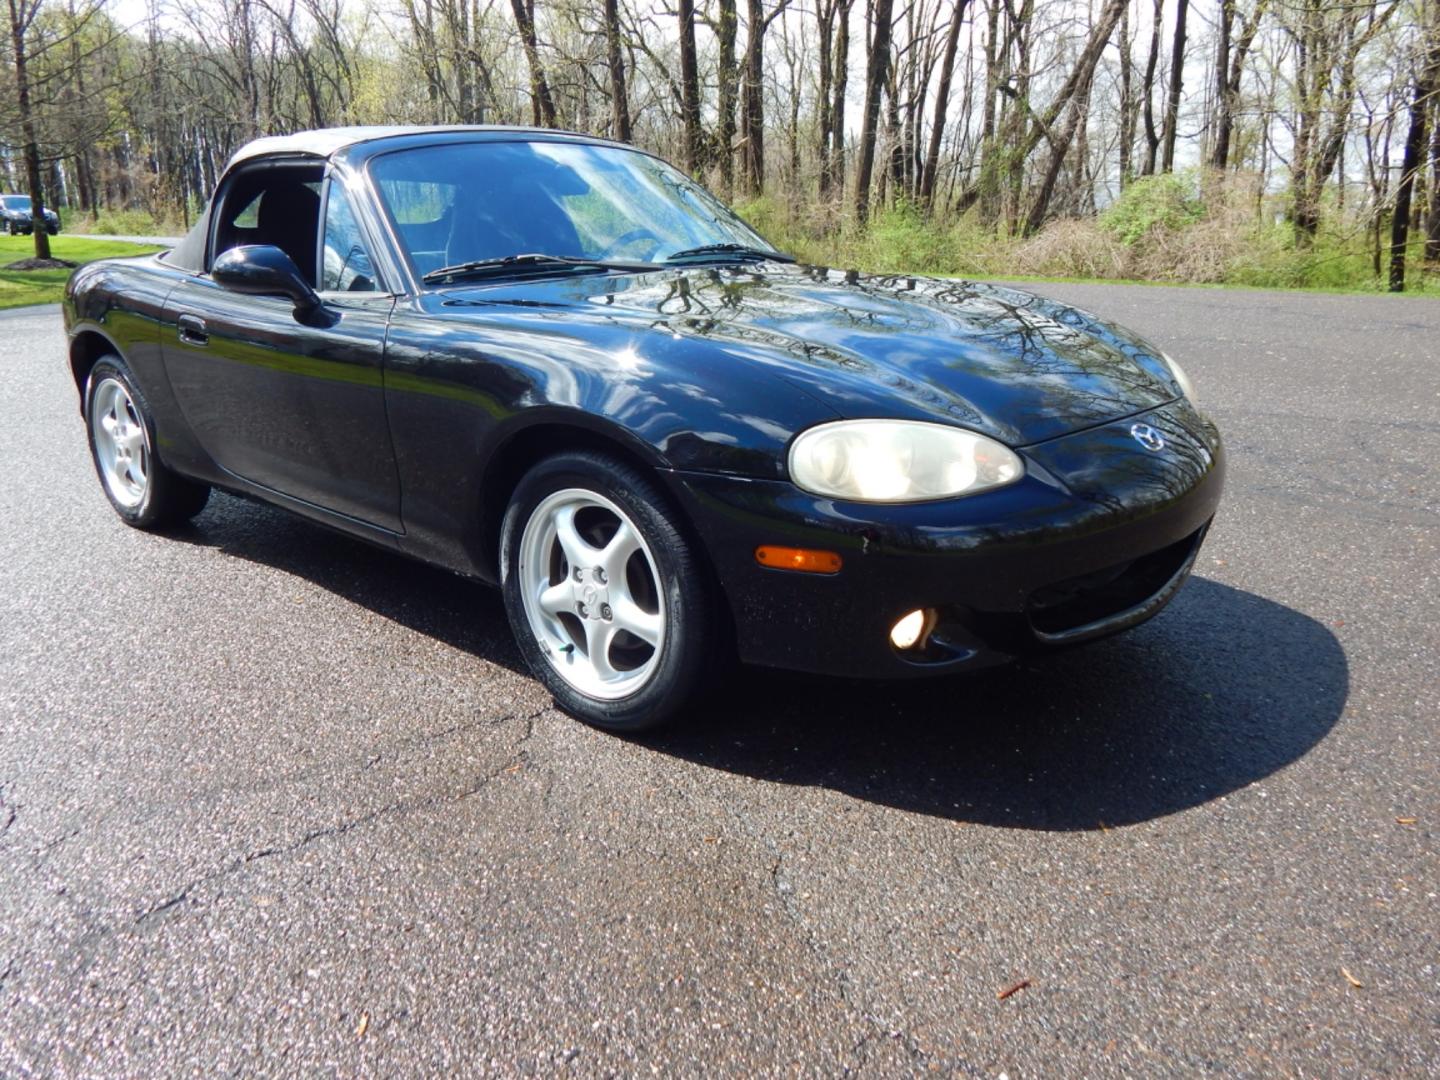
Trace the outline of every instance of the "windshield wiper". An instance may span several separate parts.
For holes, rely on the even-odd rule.
[[[518,270],[565,268],[584,268],[602,270],[643,271],[659,269],[656,264],[641,262],[617,262],[579,257],[553,255],[541,253],[525,253],[496,258],[469,261],[439,268],[425,273],[421,280],[427,284],[453,280],[460,277],[478,277],[499,275]]]
[[[669,263],[691,259],[720,256],[744,259],[770,260],[790,263],[795,261],[794,257],[778,252],[736,243],[714,243],[681,250],[669,255],[665,261]]]

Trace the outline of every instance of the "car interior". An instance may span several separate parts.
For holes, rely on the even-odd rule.
[[[317,253],[321,206],[320,190],[323,179],[323,167],[318,165],[278,166],[270,165],[239,173],[229,186],[217,216],[212,258],[237,246],[258,244],[273,245],[289,255],[311,286],[316,285]]]

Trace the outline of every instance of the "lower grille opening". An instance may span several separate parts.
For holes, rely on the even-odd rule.
[[[1043,634],[1058,634],[1096,623],[1136,607],[1156,594],[1172,579],[1194,552],[1204,533],[1203,528],[1183,539],[1139,558],[1046,586],[1032,593],[1027,603],[1026,612],[1033,628]]]

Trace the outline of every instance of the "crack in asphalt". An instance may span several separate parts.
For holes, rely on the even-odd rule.
[[[17,819],[18,805],[13,803],[7,803],[5,796],[7,787],[13,786],[13,782],[7,781],[0,784],[0,838],[7,834]]]
[[[193,880],[176,892],[138,914],[133,920],[133,925],[140,926],[190,900],[193,894],[216,882],[244,871],[253,864],[270,858],[290,856],[316,843],[340,837],[391,816],[460,802],[479,793],[491,782],[528,760],[526,745],[535,735],[537,719],[554,708],[549,705],[522,716],[510,714],[496,721],[488,722],[483,726],[500,727],[517,719],[524,728],[515,743],[516,751],[504,763],[481,775],[476,782],[458,793],[397,800],[357,817],[328,826],[311,830],[290,844],[261,848],[234,859],[225,865]],[[471,725],[460,724],[440,733],[431,733],[429,739],[437,739]]]
[[[840,966],[824,945],[818,941],[795,904],[794,886],[784,874],[785,854],[769,836],[756,833],[733,807],[727,804],[724,809],[742,831],[767,849],[772,859],[769,869],[769,879],[780,910],[797,931],[803,943],[833,980],[843,1006],[873,1028],[851,1046],[851,1053],[856,1059],[854,1065],[846,1066],[847,1073],[857,1071],[869,1061],[869,1047],[882,1039],[898,1040],[917,1062],[931,1061],[931,1055],[908,1034],[885,1023],[862,1006],[860,989],[854,982],[849,971]]]

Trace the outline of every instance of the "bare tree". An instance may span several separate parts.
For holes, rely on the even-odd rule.
[[[736,57],[736,46],[738,27],[736,0],[718,0],[718,19],[714,29],[717,37],[718,53],[717,69],[718,109],[715,153],[720,163],[722,190],[727,197],[732,195],[734,190],[734,146],[736,131],[736,112],[739,78]]]
[[[1061,167],[1077,132],[1086,119],[1095,70],[1099,60],[1114,31],[1127,0],[1108,0],[1091,32],[1087,44],[1072,68],[1069,76],[1043,117],[1036,117],[1027,153],[1044,137],[1051,145],[1050,160],[1043,173],[1042,181],[1025,222],[1025,232],[1030,233],[1037,231],[1045,220]],[[1070,115],[1058,135],[1051,129],[1067,107]]]
[[[1426,131],[1433,102],[1440,93],[1440,3],[1432,3],[1430,19],[1409,108],[1409,125],[1398,183],[1391,231],[1388,285],[1391,292],[1401,292],[1405,289],[1407,251],[1409,238],[1412,198],[1417,178],[1422,174],[1425,164]]]
[[[1426,241],[1424,251],[1424,259],[1427,264],[1440,264],[1440,96],[1431,102],[1432,120],[1432,134],[1430,148],[1431,177],[1430,182],[1429,206],[1426,218]]]
[[[1179,109],[1183,88],[1184,59],[1187,40],[1187,25],[1190,0],[1177,0],[1176,23],[1173,39],[1168,93],[1165,117],[1161,172],[1173,172],[1179,121]]]
[[[681,87],[682,95],[682,119],[684,128],[683,161],[686,170],[695,175],[702,167],[700,100],[695,29],[695,12],[693,0],[678,0],[678,15],[680,35]]]
[[[867,58],[866,88],[859,147],[854,197],[854,208],[857,219],[863,223],[868,217],[871,183],[882,93],[887,79],[891,41],[893,0],[870,0],[868,12],[871,26],[871,38]]]
[[[1269,4],[1269,0],[1256,0],[1249,18],[1240,16],[1242,24],[1238,36],[1234,35],[1234,25],[1238,12],[1237,0],[1222,0],[1215,67],[1215,132],[1212,142],[1209,164],[1216,170],[1225,170],[1229,164],[1234,118],[1239,102],[1246,61]]]
[[[746,191],[757,195],[764,187],[764,38],[771,24],[788,6],[789,0],[778,0],[773,8],[767,12],[763,0],[747,0],[747,31],[740,119],[743,172]]]
[[[41,0],[8,0],[9,9],[16,103],[22,137],[26,185],[30,196],[35,253],[38,259],[51,258],[48,233],[44,225],[43,212],[45,205],[43,196],[39,142],[31,100],[27,50],[27,36],[41,7]]]
[[[1142,175],[1153,175],[1156,170],[1158,152],[1161,140],[1155,121],[1154,108],[1154,88],[1160,50],[1164,0],[1154,0],[1151,37],[1142,86],[1143,116],[1146,146],[1145,158],[1141,170]]]
[[[1401,0],[1345,0],[1337,5],[1329,0],[1301,0],[1287,27],[1297,49],[1295,88],[1299,100],[1291,166],[1292,218],[1298,239],[1304,244],[1313,239],[1319,229],[1322,190],[1334,171],[1350,128],[1351,115],[1357,90],[1356,67],[1359,55],[1401,6]]]
[[[511,5],[524,50],[530,74],[530,83],[534,124],[540,126],[553,128],[558,126],[557,114],[551,90],[539,51],[534,19],[534,0],[511,0]]]
[[[919,191],[920,200],[929,208],[932,204],[941,146],[943,138],[959,39],[968,0],[954,0],[942,59],[934,109],[934,115],[920,180]]]
[[[626,84],[624,59],[621,44],[622,39],[617,0],[604,0],[604,21],[612,110],[612,125],[613,137],[625,143],[632,140],[631,122]]]

